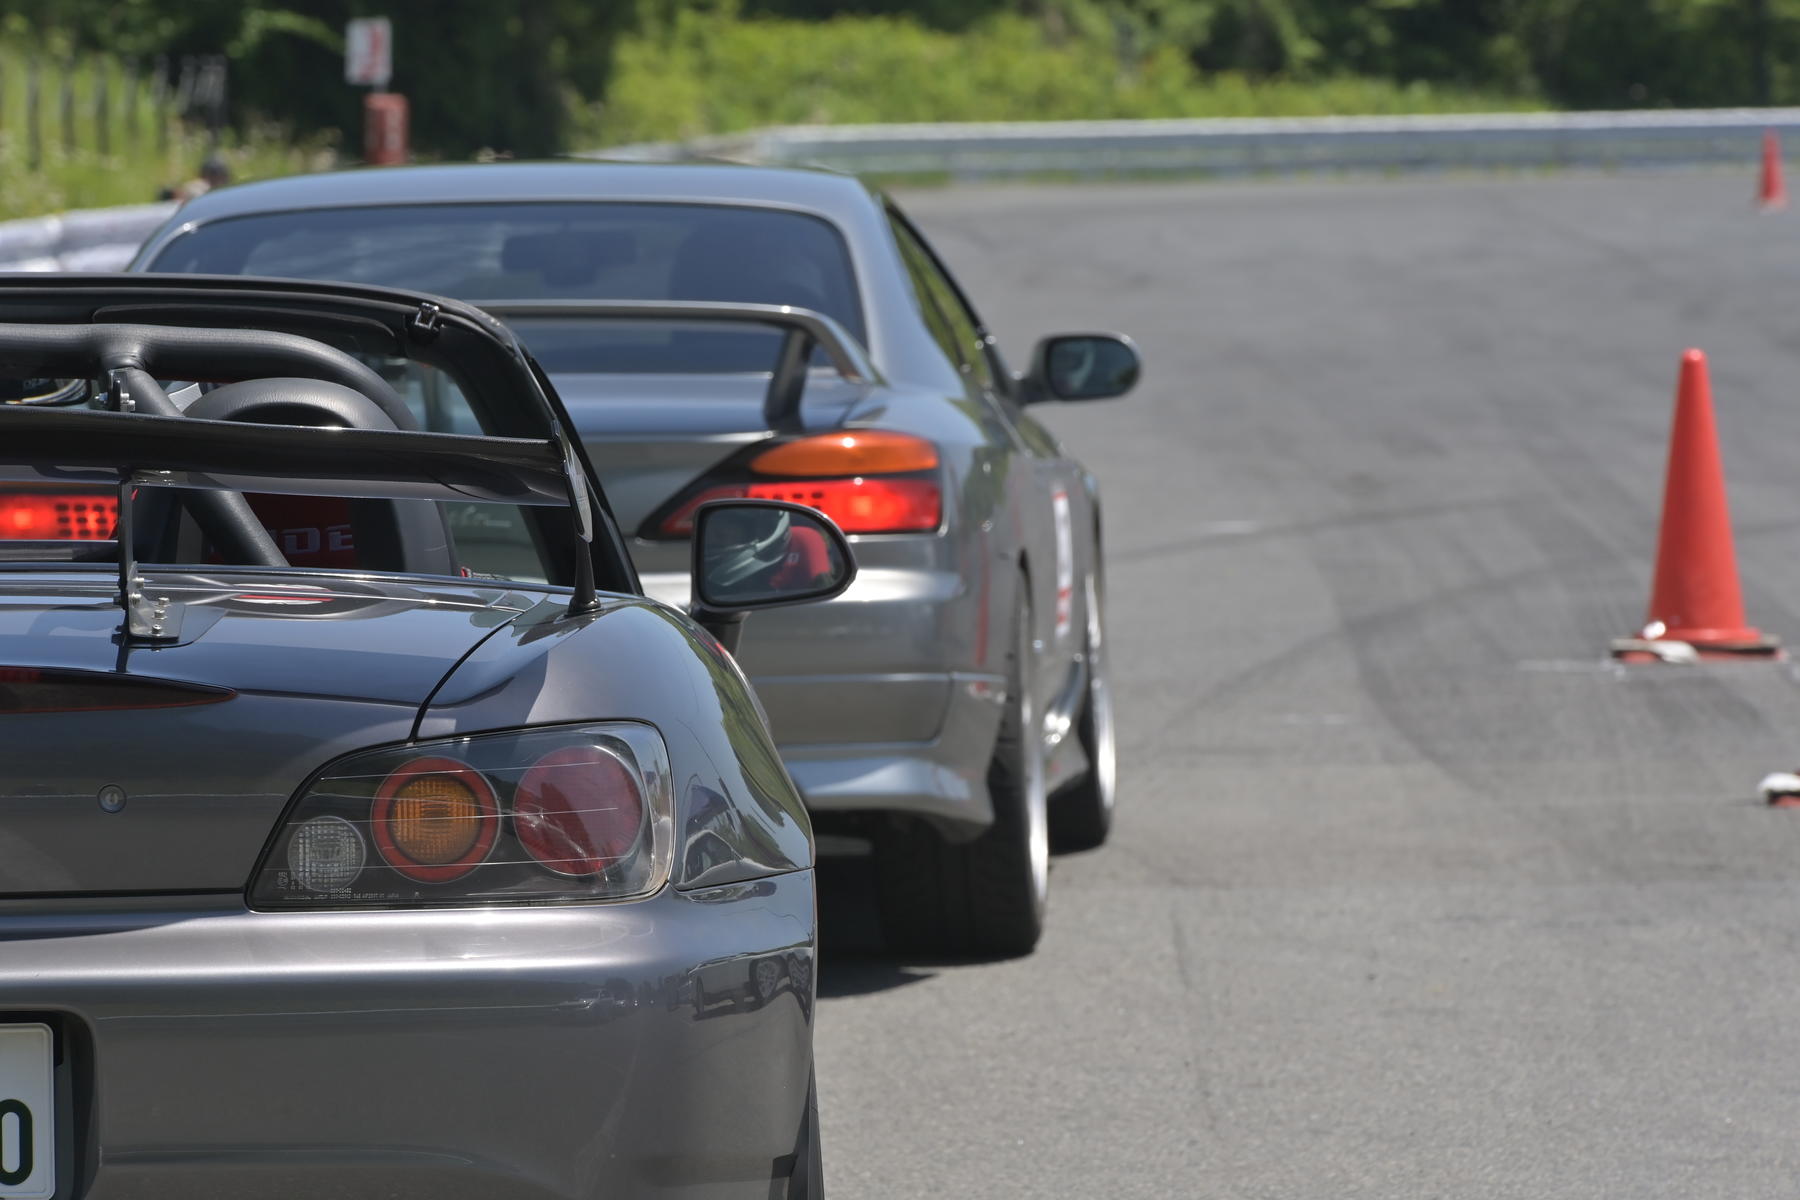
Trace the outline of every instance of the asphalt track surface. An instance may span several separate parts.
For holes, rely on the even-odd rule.
[[[1122,723],[1121,816],[1110,846],[1055,861],[1049,934],[1033,958],[981,965],[899,961],[871,953],[862,873],[850,862],[827,863],[818,1047],[827,1170],[833,1197],[1751,1197],[1795,1195],[1800,1164],[1800,813],[1758,808],[1753,789],[1763,773],[1800,766],[1800,675],[1791,664],[1613,669],[1605,647],[1642,623],[1677,360],[1686,345],[1709,351],[1751,622],[1800,642],[1800,215],[1754,216],[1745,173],[947,190],[906,196],[1017,362],[1040,332],[1116,327],[1140,339],[1148,375],[1131,399],[1055,410],[1048,422],[1104,480],[1115,672]]]

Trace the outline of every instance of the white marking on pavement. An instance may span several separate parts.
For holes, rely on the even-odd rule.
[[[1525,660],[1516,664],[1519,670],[1528,672],[1578,674],[1602,674],[1623,678],[1626,672],[1624,664],[1609,660]]]

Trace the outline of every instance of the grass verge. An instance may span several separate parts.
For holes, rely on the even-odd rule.
[[[70,57],[17,40],[0,44],[0,219],[40,215],[73,209],[153,202],[160,191],[194,178],[203,159],[216,148],[238,181],[326,168],[335,162],[333,140],[325,136],[298,145],[280,128],[260,125],[245,132],[223,131],[216,142],[210,133],[178,119],[173,97],[157,93],[149,79],[116,58],[101,56]],[[33,60],[36,64],[36,101],[32,100]]]

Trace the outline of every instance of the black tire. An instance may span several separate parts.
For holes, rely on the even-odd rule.
[[[1015,614],[1006,671],[1007,704],[988,769],[988,784],[996,821],[972,841],[950,843],[926,822],[905,818],[882,830],[875,843],[876,884],[883,932],[892,949],[934,955],[1008,957],[1030,953],[1041,936],[1047,897],[1049,842],[1041,725],[1030,684],[1033,647],[1024,579],[1020,581],[1021,602]]]
[[[807,1102],[801,1126],[797,1136],[792,1168],[785,1193],[773,1193],[785,1196],[785,1200],[822,1200],[824,1194],[822,1160],[816,1078],[809,1078]]]
[[[1067,784],[1050,799],[1050,834],[1053,847],[1060,852],[1094,849],[1107,841],[1113,822],[1116,781],[1116,742],[1109,667],[1104,633],[1103,588],[1095,575],[1090,575],[1086,586],[1087,630],[1085,650],[1089,682],[1076,729],[1090,766],[1082,777]]]

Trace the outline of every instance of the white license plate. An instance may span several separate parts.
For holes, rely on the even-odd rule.
[[[54,1164],[54,1072],[52,1032],[43,1024],[0,1024],[0,1200],[50,1200],[55,1191]]]

